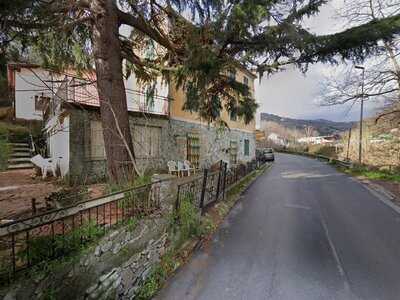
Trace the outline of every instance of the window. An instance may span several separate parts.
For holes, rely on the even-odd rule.
[[[249,140],[247,139],[245,139],[244,142],[244,154],[245,156],[249,156],[250,148]]]
[[[133,140],[133,144],[135,151],[136,157],[140,159],[143,158],[159,158],[161,151],[161,128],[155,126],[135,125],[133,129],[133,135],[132,133]]]
[[[236,110],[234,110],[230,112],[230,120],[233,121],[237,121],[237,114]]]
[[[243,83],[247,86],[249,86],[249,81],[248,77],[244,76]]]
[[[193,166],[197,168],[199,167],[200,151],[200,139],[198,135],[194,134],[189,134],[187,138],[187,159]]]
[[[104,159],[105,157],[105,147],[104,142],[102,125],[100,121],[91,121],[90,124],[90,158],[93,159]]]
[[[236,71],[228,71],[228,78],[232,80],[235,80],[236,78]]]
[[[148,112],[153,112],[154,110],[155,100],[154,100],[156,88],[156,86],[155,84],[151,84],[146,87],[145,94],[146,107],[145,111]]]
[[[230,159],[230,164],[233,165],[237,164],[237,153],[238,151],[237,146],[237,142],[235,141],[230,141],[230,153],[229,151]]]
[[[34,100],[35,100],[34,104],[35,106],[35,110],[38,111],[43,111],[44,107],[46,107],[47,104],[50,103],[50,97],[42,96],[35,95]]]

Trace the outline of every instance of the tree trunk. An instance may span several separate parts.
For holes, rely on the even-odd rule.
[[[119,32],[119,23],[114,0],[91,0],[91,11],[94,15],[93,30],[93,36],[92,40],[93,44],[96,70],[98,92],[100,103],[100,108],[106,156],[107,160],[108,174],[111,181],[116,182],[121,182],[131,179],[134,175],[134,158],[132,140],[129,124],[129,120],[125,90],[122,71],[122,61],[120,45],[118,36]]]

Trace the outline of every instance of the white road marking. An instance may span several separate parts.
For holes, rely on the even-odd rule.
[[[302,205],[292,204],[285,204],[285,207],[292,208],[302,209],[306,210],[310,210],[311,208],[312,207]]]
[[[333,256],[336,263],[337,268],[341,277],[342,277],[344,284],[344,288],[345,292],[349,294],[350,298],[348,299],[360,299],[358,296],[354,295],[354,294],[351,289],[349,282],[342,263],[337,250],[334,244],[328,229],[328,227],[322,212],[321,207],[319,202],[317,201],[319,210],[319,214],[322,226],[324,230]]]

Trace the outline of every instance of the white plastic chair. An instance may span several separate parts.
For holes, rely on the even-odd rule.
[[[184,163],[185,172],[186,170],[188,172],[188,176],[192,175],[191,174],[191,172],[192,170],[195,175],[196,170],[195,168],[191,166],[191,164],[188,160],[184,160],[183,165]]]
[[[179,172],[177,168],[177,165],[175,161],[168,161],[167,163],[169,174],[174,175],[174,173],[178,175],[179,177]]]
[[[44,180],[47,176],[47,172],[50,171],[51,171],[54,177],[56,177],[57,162],[54,160],[50,158],[48,159],[43,158],[40,154],[37,155],[31,158],[31,162],[36,166],[40,168],[42,173],[42,177]]]
[[[187,171],[186,170],[184,164],[180,161],[177,162],[178,176],[183,176],[183,172]]]

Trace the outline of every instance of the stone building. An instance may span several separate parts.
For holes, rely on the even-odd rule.
[[[182,109],[185,99],[184,92],[164,85],[160,82],[151,87],[151,92],[148,86],[140,86],[132,76],[126,83],[128,107],[135,154],[138,166],[143,171],[165,172],[168,160],[188,160],[194,165],[201,168],[206,167],[222,159],[226,161],[231,165],[249,161],[255,158],[255,120],[247,125],[237,117],[230,116],[226,110],[221,111],[221,118],[228,124],[229,128],[219,128],[201,121],[196,113],[187,112]],[[66,76],[59,87],[55,96],[45,108],[45,128],[50,156],[58,160],[62,176],[67,174],[71,178],[87,181],[93,181],[106,177],[105,149],[100,116],[96,85],[82,84],[82,79],[72,76]],[[251,91],[254,96],[254,74],[244,69],[239,69],[235,75],[237,80],[249,85]]]

